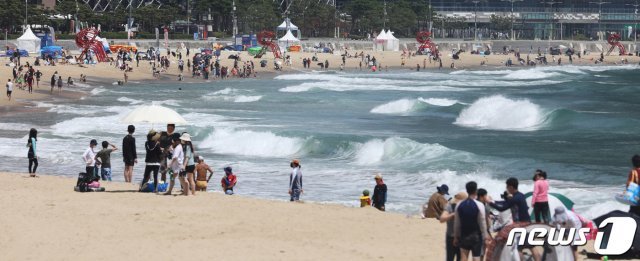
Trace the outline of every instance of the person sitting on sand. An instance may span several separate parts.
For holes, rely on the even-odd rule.
[[[213,174],[213,171],[210,166],[206,164],[203,157],[199,155],[198,159],[198,163],[196,166],[197,177],[196,178],[196,190],[199,191],[206,191],[207,189],[207,185]],[[211,174],[207,177],[207,172]]]
[[[367,207],[371,205],[371,201],[370,194],[369,190],[367,190],[365,189],[362,194],[363,194],[360,198],[360,207]]]
[[[291,197],[290,196],[290,201],[294,202],[295,201],[299,201],[300,196],[303,192],[303,184],[301,168],[300,161],[297,159],[295,159],[291,161],[290,166],[292,169],[292,171],[290,175],[289,193]]]
[[[233,189],[237,183],[237,179],[236,175],[233,174],[232,169],[229,165],[223,169],[225,173],[225,175],[221,180],[221,185],[225,194],[229,195],[233,195],[234,193]]]

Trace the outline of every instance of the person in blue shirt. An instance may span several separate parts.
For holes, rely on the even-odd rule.
[[[490,205],[493,208],[499,211],[511,210],[512,214],[513,222],[530,222],[531,220],[529,213],[528,208],[524,194],[518,191],[518,187],[519,183],[518,179],[512,177],[507,179],[506,184],[506,188],[511,197],[506,197],[504,201],[499,201],[491,202]]]

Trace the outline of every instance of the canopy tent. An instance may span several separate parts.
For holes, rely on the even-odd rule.
[[[287,50],[288,47],[292,45],[299,45],[300,41],[299,39],[294,36],[290,30],[287,31],[287,32],[282,38],[278,39],[278,44],[281,50]]]
[[[387,43],[389,40],[389,38],[387,38],[387,33],[386,33],[383,28],[381,32],[380,30],[380,34],[374,39],[373,40],[373,49],[376,51],[386,51],[387,49]]]
[[[396,38],[390,30],[388,30],[386,34],[387,39],[385,51],[399,51],[399,45],[400,47],[399,39]]]
[[[41,44],[41,39],[35,35],[29,27],[28,27],[24,34],[17,39],[18,43],[18,48],[22,50],[25,50],[30,53],[39,53]]]
[[[298,27],[291,22],[289,18],[287,18],[276,28],[278,32],[279,31],[294,31],[296,32],[296,36],[298,39],[301,38],[301,32]]]

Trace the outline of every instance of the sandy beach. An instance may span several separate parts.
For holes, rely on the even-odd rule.
[[[43,75],[39,87],[34,87],[34,93],[30,94],[14,86],[13,100],[7,101],[3,87],[3,95],[0,99],[1,113],[9,112],[7,106],[13,107],[21,107],[32,101],[60,98],[73,100],[83,96],[83,92],[92,87],[103,86],[110,86],[117,88],[116,82],[124,79],[124,72],[106,62],[94,65],[74,65],[38,66],[33,68],[41,71]],[[272,54],[268,53],[261,59],[254,58],[246,52],[240,52],[241,62],[248,61],[253,61],[259,77],[269,75],[291,72],[296,72],[328,70],[339,70],[342,59],[341,54],[317,53],[318,62],[313,62],[311,68],[304,69],[302,65],[303,58],[312,58],[315,53],[287,53],[291,58],[291,65],[285,65],[281,71],[274,71],[274,59]],[[462,53],[459,60],[453,60],[450,52],[443,52],[442,57],[442,70],[459,70],[505,68],[504,64],[510,57],[516,65],[508,68],[515,69],[529,67],[519,65],[513,55],[494,54],[486,56]],[[379,65],[379,71],[415,71],[418,64],[423,70],[439,70],[439,62],[429,61],[428,56],[412,56],[404,59],[405,66],[402,66],[402,52],[381,52],[369,51],[364,53],[375,57]],[[151,64],[147,61],[141,61],[138,67],[132,62],[133,72],[128,72],[129,84],[160,82],[177,82],[179,72],[177,66],[177,58],[170,57],[171,64],[168,71],[163,73],[157,78],[153,77]],[[363,73],[374,73],[367,69],[366,63],[362,63],[362,69],[360,68],[361,58],[351,57],[346,59],[345,71],[363,71]],[[626,58],[631,65],[640,63],[640,57],[611,55],[605,57],[604,65],[612,65],[621,64],[621,59]],[[65,83],[61,93],[55,91],[50,94],[49,80],[52,74],[57,71],[61,75]],[[4,82],[13,76],[8,58],[2,57],[0,63],[7,65],[0,67],[0,82]],[[581,58],[574,57],[573,65],[593,65],[600,54],[592,53]],[[233,60],[226,57],[235,52],[223,52],[221,56],[221,66],[233,67]],[[553,62],[554,57],[547,55],[549,64],[544,66],[565,66],[569,64],[568,57],[562,55],[562,65]],[[190,72],[185,68],[184,74],[184,82],[206,82],[201,78],[192,78]],[[66,82],[68,77],[72,77],[76,81],[76,86],[67,87]],[[33,65],[35,56],[22,58],[22,64],[28,62]],[[316,63],[329,61],[329,69],[323,69]],[[87,83],[80,83],[79,78],[81,74],[87,75]],[[259,66],[260,60],[268,60],[268,65],[263,68]],[[523,52],[520,56],[525,60],[527,53]],[[217,80],[211,78],[209,82],[214,85]],[[537,55],[534,53],[529,56],[533,59]],[[352,51],[348,53],[355,56],[356,52]],[[20,112],[18,108],[11,111]],[[455,68],[451,69],[452,63]]]
[[[349,208],[341,206],[271,201],[240,196],[227,196],[220,193],[200,193],[193,197],[161,196],[137,193],[133,185],[113,182],[102,184],[108,191],[95,193],[78,193],[73,191],[74,179],[42,175],[38,178],[27,178],[26,174],[0,173],[0,183],[4,184],[0,206],[4,213],[0,217],[0,250],[4,260],[71,260],[89,256],[94,260],[175,260],[182,259],[201,260],[444,260],[444,238],[445,226],[434,220],[426,220],[394,213],[384,213],[371,208]]]

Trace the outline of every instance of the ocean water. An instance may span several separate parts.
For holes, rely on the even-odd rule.
[[[316,72],[287,74],[251,79],[174,84],[159,83],[125,86],[95,86],[84,99],[74,102],[39,102],[32,106],[45,112],[8,116],[0,119],[0,170],[27,172],[26,145],[28,129],[34,126],[40,130],[38,149],[41,158],[39,172],[74,177],[85,168],[80,157],[91,139],[106,140],[120,145],[127,125],[119,120],[138,105],[159,104],[176,110],[190,122],[176,130],[191,133],[197,150],[216,171],[208,189],[217,190],[223,167],[232,166],[239,179],[237,194],[288,201],[289,160],[300,157],[303,166],[305,193],[302,198],[308,201],[356,206],[363,189],[373,190],[375,173],[382,173],[389,188],[387,210],[415,214],[439,184],[447,183],[452,193],[463,190],[467,181],[474,180],[496,198],[505,190],[505,179],[512,176],[521,179],[521,192],[532,191],[532,173],[537,169],[547,170],[552,191],[564,194],[576,202],[575,210],[589,217],[594,217],[612,210],[627,208],[613,200],[614,194],[622,191],[632,154],[639,153],[640,107],[640,66],[601,66],[583,67],[565,66],[512,70],[480,70],[370,73],[354,72]],[[149,129],[164,130],[164,126],[137,125],[136,137],[140,161],[144,158],[144,140]],[[123,180],[121,152],[112,155],[114,180]],[[134,179],[139,182],[144,166],[137,164]]]

